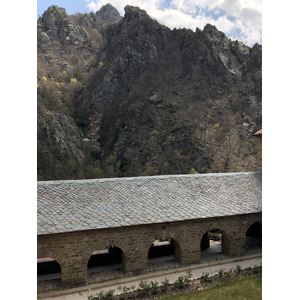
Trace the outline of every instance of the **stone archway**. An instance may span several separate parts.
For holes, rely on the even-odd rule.
[[[99,282],[103,282],[109,280],[121,278],[125,276],[127,264],[126,264],[128,249],[120,243],[109,241],[101,241],[95,244],[94,243],[92,250],[85,254],[86,260],[87,280],[89,284]]]
[[[222,234],[219,230],[215,229],[205,232],[202,238],[200,246],[201,251],[207,251],[211,253],[211,254],[216,253],[222,253]]]
[[[41,291],[49,291],[55,289],[59,289],[61,286],[62,270],[61,265],[58,261],[51,257],[43,257],[45,258],[41,258],[37,259],[37,288],[38,292]]]
[[[249,226],[246,232],[245,247],[247,252],[251,251],[253,249],[260,249],[262,246],[262,224],[260,221],[256,221]]]
[[[100,282],[112,279],[122,278],[125,273],[123,261],[124,259],[124,254],[121,248],[112,246],[108,246],[104,248],[100,248],[92,253],[88,261],[87,266],[88,279],[88,283]]]
[[[223,255],[229,254],[230,250],[230,243],[228,233],[221,229],[217,226],[210,229],[204,232],[200,241],[201,258],[201,262],[203,260],[210,260],[221,259]]]
[[[166,239],[168,240],[162,239],[158,239],[153,242],[150,247],[148,253],[148,264],[153,264],[157,262],[170,261],[176,260],[175,259],[175,243],[173,239]]]
[[[173,266],[179,266],[182,260],[182,253],[181,246],[178,240],[170,236],[166,235],[161,235],[160,238],[155,237],[151,243],[148,247],[147,256],[147,264],[150,271],[167,269]]]
[[[104,249],[100,249],[93,252],[88,262],[88,274],[90,274],[102,272],[106,272],[112,270],[119,269],[119,270],[123,269],[123,252],[120,248],[112,246],[108,246],[110,247],[105,247]]]
[[[55,260],[53,258],[48,257],[44,258],[37,259],[37,281],[39,282],[51,280],[61,279],[61,267],[59,263]]]

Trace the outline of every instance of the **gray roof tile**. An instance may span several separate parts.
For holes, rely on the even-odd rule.
[[[250,173],[238,173],[183,175],[176,175],[145,177],[81,180],[38,182],[37,218],[38,222],[38,235],[101,228],[107,228],[174,221],[242,214],[262,212],[261,193],[261,173]]]

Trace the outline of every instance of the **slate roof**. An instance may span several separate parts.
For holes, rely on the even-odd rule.
[[[182,175],[176,175],[141,177],[105,179],[58,181],[51,181],[37,182],[37,229],[38,235],[77,231],[84,230],[167,222],[242,214],[262,212],[261,190],[262,184],[262,173],[250,172],[252,173],[237,173]]]

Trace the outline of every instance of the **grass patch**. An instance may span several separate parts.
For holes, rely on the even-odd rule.
[[[170,300],[174,299],[179,300],[199,300],[197,299],[206,300],[212,300],[210,299],[219,300],[253,300],[257,300],[262,299],[262,276],[256,276],[258,277],[251,278],[239,279],[224,283],[213,287],[207,290],[198,291],[170,297],[163,298],[163,300]]]

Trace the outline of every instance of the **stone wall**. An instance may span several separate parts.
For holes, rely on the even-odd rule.
[[[250,214],[221,217],[166,223],[133,226],[105,229],[91,230],[57,234],[41,235],[37,237],[38,253],[38,258],[50,257],[56,260],[61,266],[61,288],[67,288],[85,285],[88,283],[88,276],[87,267],[89,259],[94,251],[110,246],[115,246],[119,248],[123,251],[123,276],[130,276],[145,273],[149,271],[148,262],[148,252],[150,247],[154,241],[160,238],[173,239],[175,243],[175,257],[177,262],[182,266],[201,262],[201,255],[200,244],[203,234],[212,229],[219,229],[222,234],[222,251],[226,254],[233,256],[237,256],[242,255],[245,251],[245,242],[247,229],[254,223],[258,221],[261,222],[261,213]],[[42,283],[39,291],[43,290]],[[118,272],[116,276],[121,276]]]

